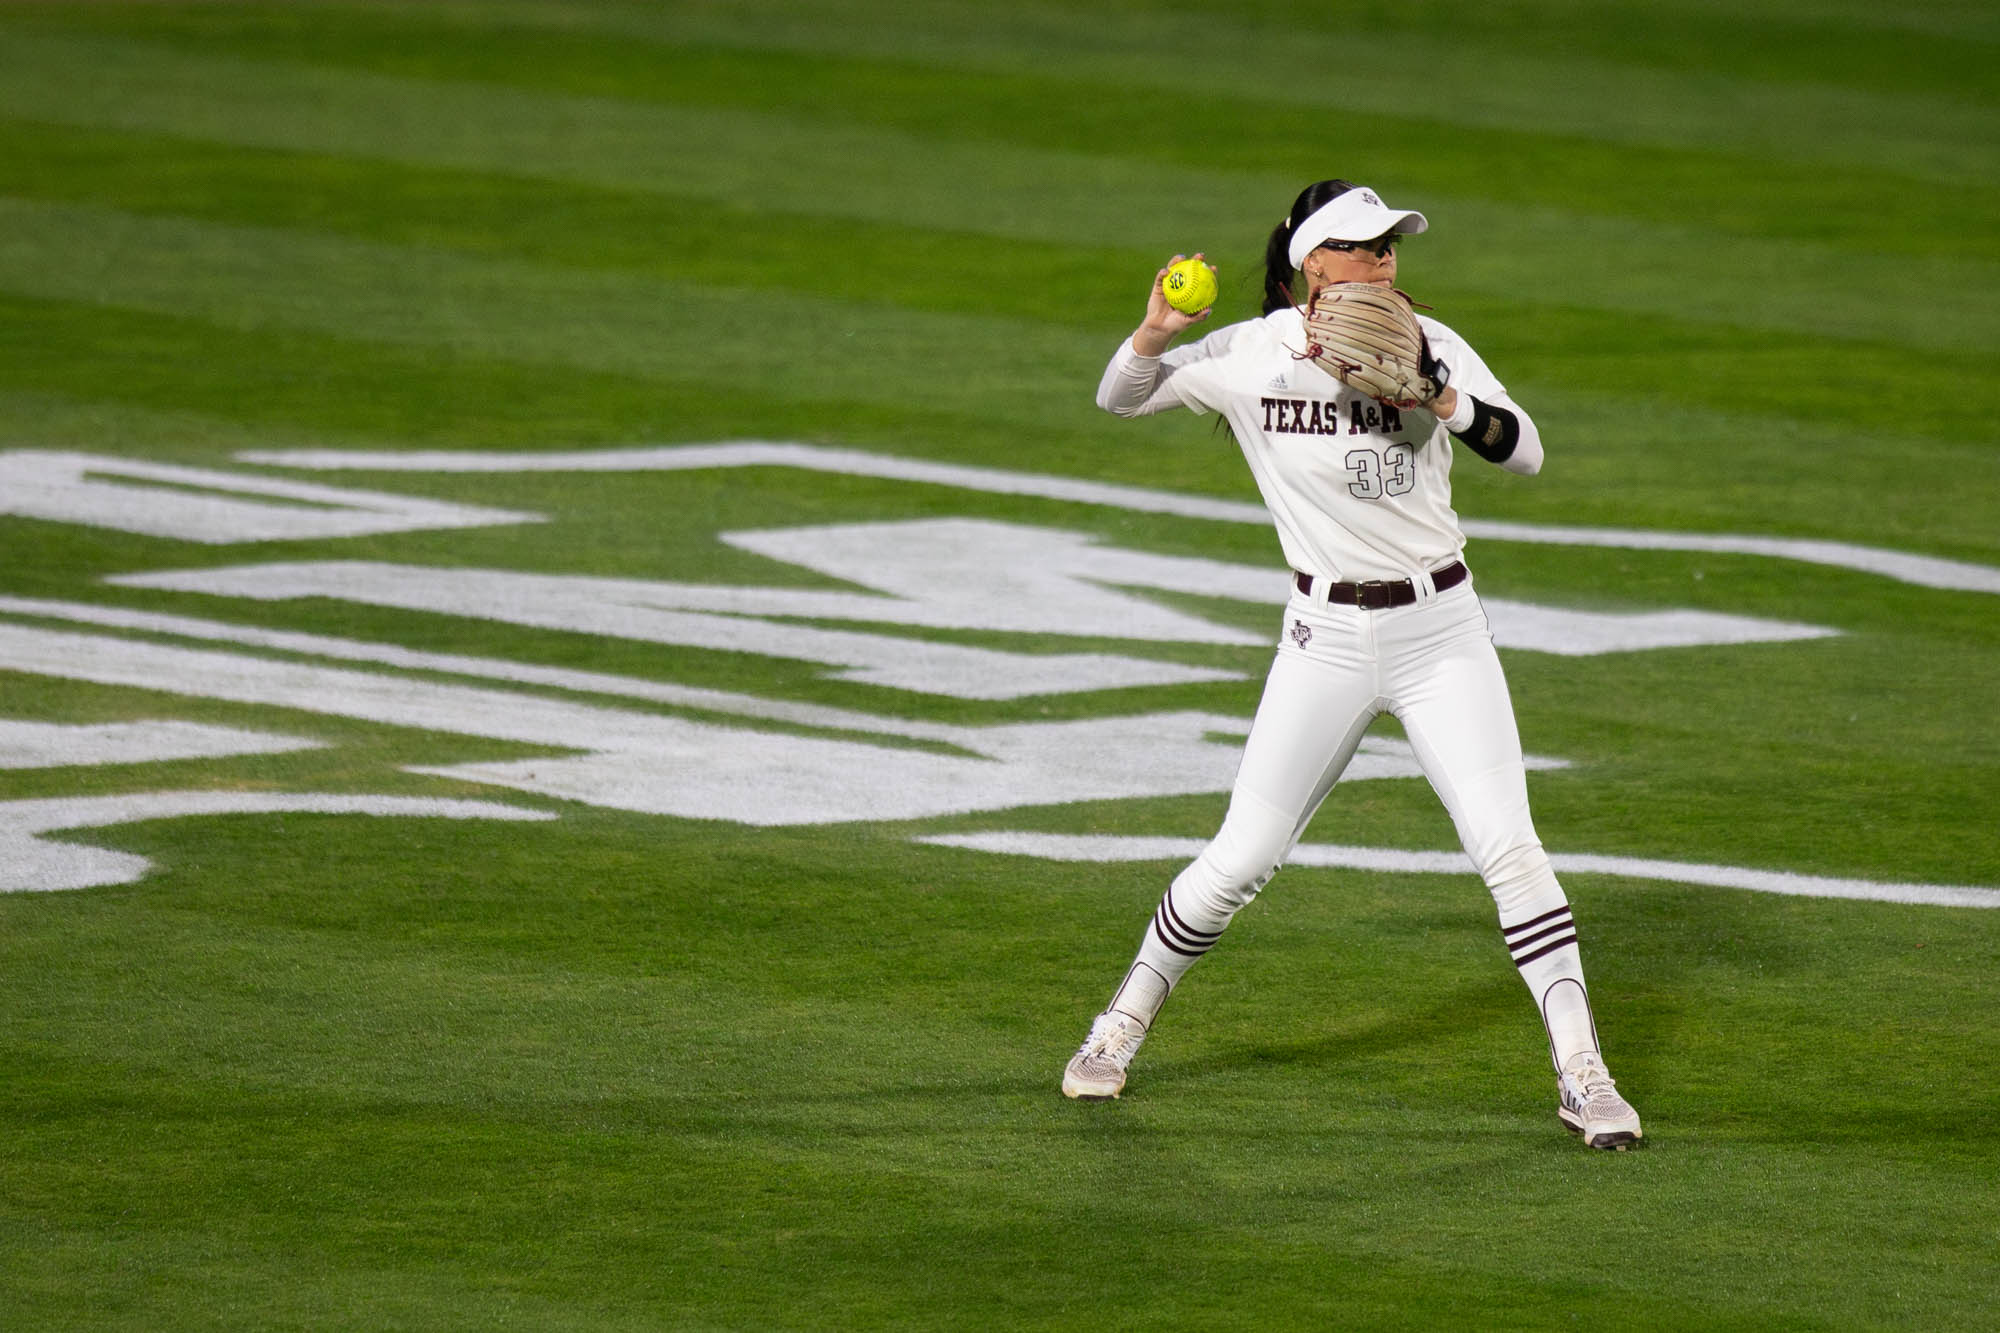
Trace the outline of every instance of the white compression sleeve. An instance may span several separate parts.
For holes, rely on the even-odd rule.
[[[1097,392],[1096,402],[1099,407],[1121,417],[1134,417],[1147,415],[1180,405],[1179,401],[1165,385],[1161,357],[1144,357],[1135,351],[1131,338],[1127,338],[1108,363]]]

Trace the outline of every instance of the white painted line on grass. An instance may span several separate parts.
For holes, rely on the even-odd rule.
[[[541,574],[505,570],[334,560],[113,575],[113,584],[263,600],[325,598],[585,634],[824,664],[842,680],[962,698],[1013,699],[1033,695],[1243,679],[1239,672],[1107,652],[1027,652],[776,618],[803,616],[970,629],[1072,633],[1079,622],[1103,632],[1168,641],[1202,640],[1263,646],[1263,636],[1225,627],[1037,566],[1016,570],[1020,585],[987,598],[888,595]],[[907,556],[887,558],[858,573],[889,583],[920,573]],[[940,591],[959,586],[941,561],[931,571]]]
[[[2000,888],[1884,882],[1628,857],[1557,853],[1549,858],[1558,873],[1608,875],[1787,895],[1879,901],[1918,905],[2000,908]],[[1202,838],[1072,835],[995,831],[982,833],[929,835],[914,840],[924,844],[1011,855],[1080,862],[1192,861],[1207,844]],[[1287,859],[1286,865],[1398,873],[1475,874],[1469,858],[1459,851],[1413,851],[1320,844],[1300,844]]]
[[[19,449],[0,451],[0,513],[209,544],[329,538],[540,522],[542,515],[376,492],[353,490],[117,457],[62,451]]]
[[[743,693],[677,685],[599,672],[541,666],[500,659],[421,651],[394,645],[293,631],[263,629],[198,618],[51,599],[26,599],[0,595],[0,614],[38,617],[382,665],[404,670],[427,671],[578,692],[644,700],[684,708],[759,718],[810,727],[898,736],[963,746],[973,731],[969,728],[887,717],[852,710],[766,699]]]
[[[1022,806],[1226,791],[1239,764],[1244,718],[1189,710],[963,728],[963,752],[941,753],[847,738],[769,732],[494,687],[421,679],[363,669],[0,622],[0,670],[367,720],[378,724],[477,736],[555,749],[562,755],[412,769],[616,809],[760,825],[920,819]],[[1342,779],[1418,777],[1422,772],[1408,744],[1370,737]]]
[[[62,724],[0,718],[0,770],[153,763],[177,760],[285,753],[323,747],[323,741],[168,719],[96,724]]]
[[[157,791],[107,796],[0,801],[0,892],[45,892],[130,883],[142,877],[151,866],[146,857],[98,848],[47,841],[40,835],[50,832],[200,815],[292,813],[337,814],[542,822],[558,817],[552,813],[486,801],[377,795],[206,791]]]
[[[2000,593],[2000,568],[1835,541],[1734,535],[1679,533],[1642,530],[1556,526],[1467,519],[1461,525],[1467,536],[1496,541],[1606,547],[1639,550],[1684,551],[1782,558],[1884,576],[1903,583],[1946,590]]]
[[[236,455],[243,462],[302,469],[453,473],[612,472],[772,466],[936,484],[977,491],[1030,496],[1196,518],[1263,525],[1271,521],[1262,503],[1225,500],[1138,487],[793,443],[746,441],[739,442],[521,454],[431,451],[254,450]],[[1726,534],[1696,534],[1469,520],[1461,524],[1468,537],[1499,541],[1766,556],[1856,570],[1919,586],[2000,594],[2000,568],[1833,541]]]

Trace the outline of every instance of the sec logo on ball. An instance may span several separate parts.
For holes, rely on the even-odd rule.
[[[1179,261],[1169,268],[1162,282],[1162,290],[1169,304],[1175,309],[1185,314],[1196,314],[1212,305],[1219,293],[1214,270],[1198,258]]]

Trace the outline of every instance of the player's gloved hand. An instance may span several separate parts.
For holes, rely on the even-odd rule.
[[[1304,313],[1309,346],[1299,359],[1309,359],[1348,386],[1379,401],[1401,408],[1425,407],[1444,387],[1435,374],[1444,368],[1429,353],[1427,340],[1407,294],[1374,284],[1351,282],[1331,284],[1316,291]]]

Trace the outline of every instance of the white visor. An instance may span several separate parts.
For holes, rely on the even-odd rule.
[[[1293,269],[1302,269],[1305,257],[1326,241],[1368,241],[1388,233],[1413,234],[1427,230],[1428,221],[1420,212],[1391,210],[1371,188],[1357,187],[1336,197],[1309,216],[1294,230],[1289,249],[1289,258]]]

